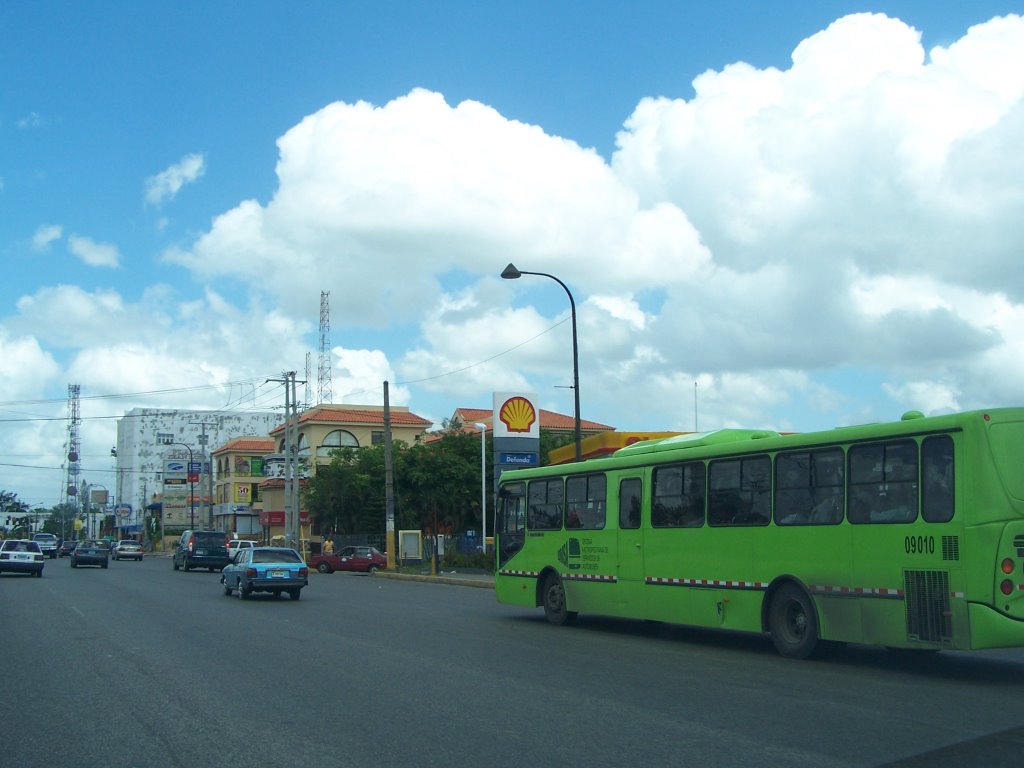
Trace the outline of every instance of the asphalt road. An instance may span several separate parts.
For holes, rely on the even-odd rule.
[[[1024,761],[1024,650],[941,654],[908,660],[875,648],[843,648],[818,661],[798,662],[779,658],[767,639],[581,616],[576,627],[550,628],[539,613],[496,604],[491,590],[348,574],[314,575],[300,602],[259,596],[249,602],[223,596],[216,574],[173,572],[168,559],[111,563],[110,569],[70,569],[67,559],[48,561],[43,579],[0,575],[0,767],[79,766],[181,767],[282,766],[638,766],[759,766],[1020,766]]]

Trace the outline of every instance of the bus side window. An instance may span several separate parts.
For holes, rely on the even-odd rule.
[[[709,470],[709,488],[708,521],[710,525],[729,526],[766,525],[770,521],[771,509],[771,461],[768,455],[731,460],[712,461]]]
[[[850,523],[900,523],[911,522],[916,519],[918,502],[917,464],[917,444],[910,439],[877,444],[853,446],[849,452],[850,495],[848,515]]]
[[[560,478],[549,480],[535,480],[530,482],[528,486],[528,514],[527,525],[530,530],[558,530],[562,528],[562,512],[564,496],[564,487]]]
[[[922,517],[929,522],[947,522],[954,517],[954,480],[953,441],[948,435],[925,438],[921,446],[922,494]]]
[[[605,528],[606,508],[606,477],[602,474],[568,478],[566,485],[566,528],[598,530]]]
[[[654,470],[651,522],[652,527],[702,527],[705,519],[705,470],[703,462],[692,462],[682,465],[659,467]]]
[[[807,452],[780,454],[776,459],[775,518],[776,525],[826,525],[837,524],[842,521],[844,500],[843,454],[841,449],[835,448]]]

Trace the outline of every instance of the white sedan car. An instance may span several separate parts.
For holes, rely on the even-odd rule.
[[[113,547],[112,556],[113,560],[129,559],[133,559],[141,562],[143,558],[143,548],[139,543],[133,540],[121,540]]]
[[[44,555],[38,543],[31,540],[7,539],[0,542],[0,572],[28,573],[36,577],[41,577],[44,569]]]

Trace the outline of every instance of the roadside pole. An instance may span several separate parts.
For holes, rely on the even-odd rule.
[[[383,381],[384,422],[385,480],[386,535],[387,569],[394,572],[396,561],[395,519],[392,452],[390,410],[389,401],[389,382]]]

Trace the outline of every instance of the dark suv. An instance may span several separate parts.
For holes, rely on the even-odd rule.
[[[173,569],[177,570],[182,567],[186,572],[192,568],[207,568],[211,571],[220,570],[230,562],[230,558],[227,547],[228,535],[223,532],[215,531],[202,531],[186,530],[181,536],[173,556]]]

